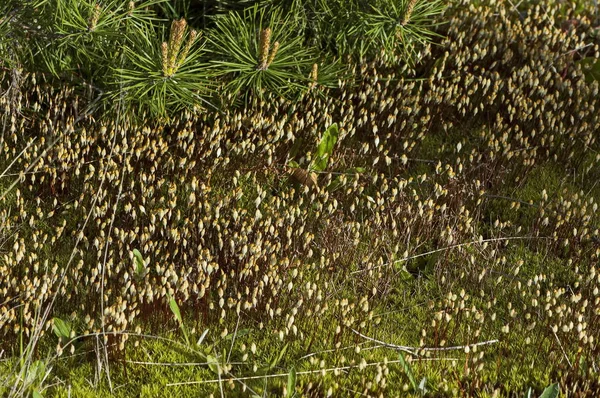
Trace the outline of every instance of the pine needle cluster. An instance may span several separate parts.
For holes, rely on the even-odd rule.
[[[390,62],[411,61],[417,54],[418,47],[434,37],[433,30],[443,7],[441,0],[380,0],[372,4],[356,0],[348,1],[298,0],[238,1],[139,0],[126,2],[118,0],[9,0],[2,5],[0,23],[0,62],[3,69],[20,68],[27,72],[40,72],[45,78],[67,82],[90,99],[94,112],[100,108],[110,116],[112,110],[130,110],[133,116],[149,113],[160,118],[167,118],[182,110],[197,112],[208,108],[221,110],[270,93],[285,98],[296,98],[308,92],[323,95],[327,89],[352,80],[347,68],[347,59],[377,59],[383,53]]]

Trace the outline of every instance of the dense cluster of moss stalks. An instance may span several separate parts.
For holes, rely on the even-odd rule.
[[[336,86],[315,89],[317,71],[292,98],[277,90],[277,76],[247,96],[247,87],[260,83],[233,73],[210,97],[230,106],[169,108],[168,94],[159,119],[143,101],[125,108],[94,107],[94,93],[39,72],[3,67],[0,100],[2,184],[0,215],[0,392],[65,396],[73,388],[83,394],[126,396],[185,396],[254,394],[313,396],[390,396],[406,394],[437,396],[522,396],[556,382],[565,396],[594,397],[600,390],[600,230],[600,173],[598,53],[600,34],[592,5],[574,10],[560,4],[456,1],[441,17],[446,23],[436,28],[437,44],[423,44],[413,66],[384,54],[361,59],[346,56],[344,78]],[[267,38],[271,31],[263,26],[254,40],[262,72],[290,47]],[[194,47],[165,41],[159,73],[174,76]],[[313,170],[315,151],[327,128],[335,123],[340,130],[324,170]],[[152,373],[160,361],[198,363],[195,367],[160,369],[167,381]],[[75,380],[77,367],[97,372],[90,386]],[[182,21],[172,24],[171,35],[187,28]]]

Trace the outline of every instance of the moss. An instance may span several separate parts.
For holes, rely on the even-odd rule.
[[[491,224],[498,220],[502,222],[508,221],[513,225],[529,229],[539,213],[539,203],[542,198],[542,193],[545,189],[550,201],[555,199],[565,184],[565,177],[554,163],[535,166],[518,185],[509,182],[493,189],[490,193],[486,194],[485,219]],[[566,184],[569,188],[573,187]]]
[[[542,191],[546,190],[548,197],[551,198],[558,194],[564,186],[571,190],[576,188],[566,182],[564,170],[560,170],[559,165],[554,163],[547,163],[535,166],[531,172],[526,177],[522,186],[515,189],[514,194],[517,199],[528,202],[529,201],[537,202],[541,200],[542,196]]]

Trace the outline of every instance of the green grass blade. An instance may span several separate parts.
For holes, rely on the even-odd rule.
[[[183,322],[179,306],[173,297],[169,296],[169,306],[172,312],[179,323],[181,325],[183,325]]]
[[[286,343],[282,350],[281,350],[279,354],[271,363],[269,367],[271,369],[275,368],[280,362],[285,354],[286,350],[287,351],[289,344]]]
[[[287,388],[287,393],[286,397],[289,398],[293,397],[295,395],[296,379],[296,372],[295,367],[292,367],[288,375]]]

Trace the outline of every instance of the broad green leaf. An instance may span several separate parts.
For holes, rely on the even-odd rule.
[[[215,357],[211,355],[207,355],[206,357],[209,369],[214,373],[218,375],[219,375],[219,366],[218,361]]]
[[[399,355],[399,359],[402,366],[410,381],[413,391],[418,391],[418,386],[415,379],[412,369],[410,365],[406,360],[404,356],[404,354],[400,353]]]
[[[71,332],[71,327],[68,323],[64,321],[59,318],[55,317],[54,319],[53,317],[53,330],[56,336],[64,342],[68,340],[70,338]]]
[[[133,249],[133,254],[135,258],[136,266],[136,271],[138,275],[144,274],[143,273],[145,268],[144,265],[144,260],[141,254],[138,249]]]
[[[37,360],[28,368],[25,380],[25,385],[35,385],[38,381],[43,379],[45,371],[45,365],[43,361]]]
[[[335,122],[325,131],[321,139],[316,152],[314,160],[310,169],[314,171],[322,171],[326,169],[328,162],[338,138],[339,132],[338,126]]]
[[[298,168],[300,167],[298,163],[296,161],[292,160],[289,161],[287,166],[291,168]]]
[[[215,343],[211,343],[213,344],[208,344],[202,351],[207,355],[212,352],[214,352],[215,347]]]
[[[287,393],[286,397],[288,398],[292,398],[295,394],[296,380],[296,372],[295,367],[292,367],[288,375],[287,389]]]
[[[36,390],[35,389],[32,393],[32,397],[35,398],[43,398],[43,396]]]
[[[559,385],[558,383],[554,383],[546,388],[542,393],[539,398],[557,398],[559,395]]]

